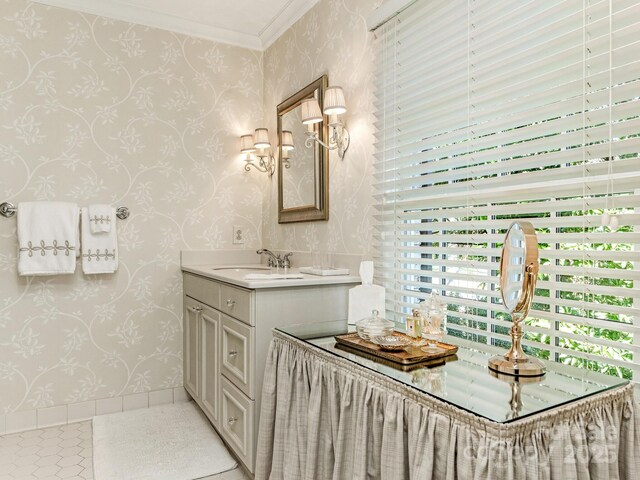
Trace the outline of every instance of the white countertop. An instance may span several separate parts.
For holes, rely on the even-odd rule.
[[[348,275],[324,276],[301,274],[297,268],[287,269],[271,269],[265,270],[263,265],[194,265],[186,266],[182,265],[182,271],[191,273],[249,289],[258,289],[292,287],[300,287],[322,285],[349,284],[360,284],[360,276]],[[248,280],[244,277],[249,274],[287,274],[300,275],[304,278],[276,279],[256,279]]]

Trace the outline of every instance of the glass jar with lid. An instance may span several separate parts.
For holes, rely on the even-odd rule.
[[[376,337],[391,335],[394,331],[394,323],[379,316],[378,310],[372,310],[372,316],[364,318],[356,322],[356,330],[359,337],[366,340],[370,340]]]
[[[427,339],[428,345],[421,349],[428,353],[433,353],[441,350],[437,343],[441,341],[446,333],[446,328],[447,306],[434,291],[432,293],[427,303],[428,307],[428,316],[423,328],[423,337]]]

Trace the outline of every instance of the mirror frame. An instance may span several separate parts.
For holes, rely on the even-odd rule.
[[[303,100],[310,97],[317,90],[319,91],[318,100],[321,110],[323,107],[325,90],[328,86],[328,75],[324,75],[291,96],[277,106],[278,157],[278,224],[314,221],[324,221],[329,219],[329,170],[328,166],[329,156],[327,148],[318,144],[319,157],[317,170],[319,174],[316,184],[316,205],[287,208],[283,208],[283,169],[282,160],[283,156],[282,147],[282,115],[299,106]],[[323,115],[323,121],[318,134],[319,140],[325,142],[328,137],[327,117]]]
[[[539,257],[537,236],[534,227],[530,222],[524,221],[515,221],[510,225],[506,234],[502,250],[500,265],[500,275],[501,295],[504,304],[512,318],[516,317],[516,322],[524,320],[528,314],[533,300],[539,267]],[[520,289],[520,293],[513,307],[508,306],[512,303],[506,296],[507,288],[509,281],[508,269],[510,264],[506,254],[510,252],[508,243],[515,230],[520,230],[522,237],[524,254],[522,268],[522,285]]]

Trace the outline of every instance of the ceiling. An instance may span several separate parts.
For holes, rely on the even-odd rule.
[[[34,0],[38,3],[70,9],[204,38],[257,50],[264,50],[312,7],[316,4],[318,0]]]

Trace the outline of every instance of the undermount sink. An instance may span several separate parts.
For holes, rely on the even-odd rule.
[[[235,273],[244,274],[242,279],[252,281],[277,280],[299,279],[304,278],[300,273],[292,273],[290,270],[274,269],[270,267],[261,265],[230,265],[226,266],[213,267],[210,269],[223,276],[236,277]]]
[[[259,272],[260,273],[252,273],[245,275],[244,280],[279,280],[300,279],[304,278],[302,274],[296,273],[267,273],[267,274]]]
[[[218,271],[230,270],[238,272],[250,270],[265,271],[271,270],[271,267],[266,266],[244,265],[238,266],[225,266],[215,267],[211,270]]]

